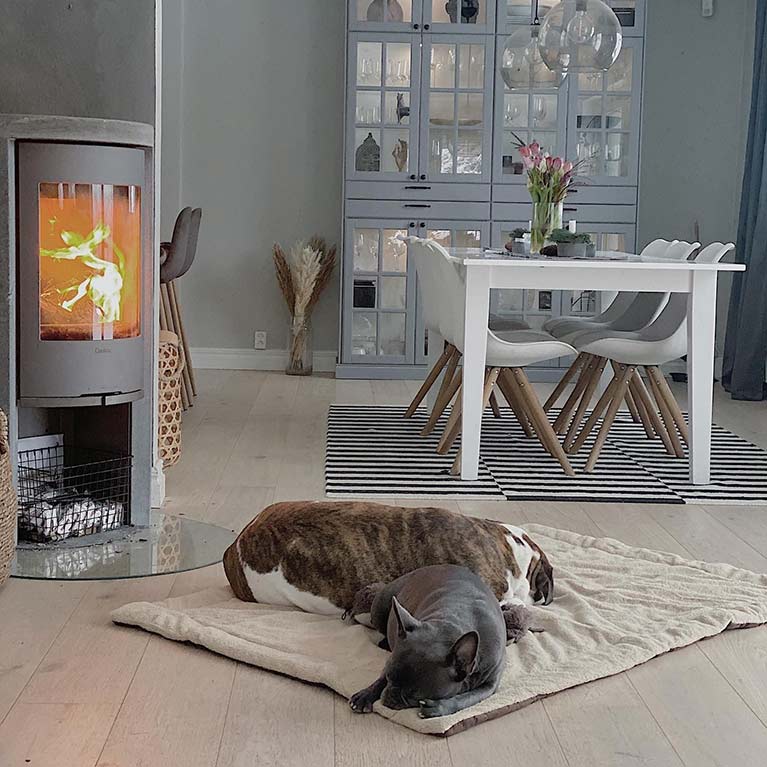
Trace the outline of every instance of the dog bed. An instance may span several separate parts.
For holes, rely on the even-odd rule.
[[[527,635],[519,644],[508,646],[506,671],[499,692],[478,705],[447,717],[420,719],[415,709],[395,711],[376,703],[376,713],[419,732],[441,736],[450,735],[563,690],[625,671],[654,657],[730,629],[767,624],[767,577],[727,565],[690,561],[671,554],[630,547],[612,539],[591,537],[529,524],[525,527],[546,552],[554,567],[556,588],[554,602],[546,608],[535,608],[535,622],[545,632]],[[189,642],[234,659],[306,681],[325,685],[346,697],[375,680],[389,655],[373,643],[374,633],[361,626],[344,624],[340,619],[308,614],[289,608],[244,603],[234,598],[228,585],[191,595],[152,603],[131,603],[112,612],[114,622],[136,626],[176,641]]]

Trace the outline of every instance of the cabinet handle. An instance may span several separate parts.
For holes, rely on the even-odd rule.
[[[410,222],[409,224],[409,228],[415,228],[416,225],[415,222]]]
[[[409,176],[410,180],[414,180],[413,181],[417,179],[417,175],[416,174],[412,174]]]
[[[573,194],[578,193],[579,190],[576,188],[570,188],[567,193],[569,194]]]
[[[421,174],[420,176],[420,180],[423,181],[427,180],[427,178],[426,174]]]
[[[573,206],[567,206],[563,207],[563,212],[577,212],[578,208]]]
[[[426,223],[424,222],[420,222],[419,227],[420,228],[424,228],[426,227]]]
[[[427,32],[430,28],[430,24],[424,24],[424,30],[427,30]]]
[[[418,30],[420,27],[421,26],[417,23],[416,23],[414,24],[413,25],[413,29]]]
[[[406,208],[431,208],[431,204],[425,203],[413,203],[411,204],[404,204],[403,207]]]
[[[431,190],[432,186],[414,185],[408,185],[403,188],[406,190]]]

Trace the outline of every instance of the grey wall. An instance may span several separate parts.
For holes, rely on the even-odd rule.
[[[344,0],[257,2],[250,0],[183,0],[183,10],[164,8],[164,38],[174,50],[178,43],[178,23],[182,25],[182,60],[171,65],[166,58],[163,88],[166,104],[163,127],[164,193],[171,196],[163,205],[163,238],[169,237],[178,206],[199,206],[204,209],[197,258],[193,267],[180,284],[187,333],[193,347],[252,349],[254,330],[267,330],[269,348],[285,348],[288,316],[274,278],[270,249],[275,241],[286,244],[318,233],[337,243],[341,235],[341,180],[344,43]],[[328,351],[337,347],[338,278],[322,298],[314,316],[314,348]],[[167,155],[177,150],[180,141],[182,155],[175,172]],[[168,103],[180,87],[180,111]]]
[[[257,2],[250,0],[166,0],[164,22],[166,53],[164,88],[164,167],[171,168],[163,180],[163,234],[169,236],[177,209],[182,205],[201,205],[205,210],[197,262],[183,286],[187,330],[195,347],[252,348],[254,329],[268,330],[270,348],[284,348],[286,314],[273,278],[270,251],[274,240],[286,243],[317,231],[335,240],[340,238],[344,32],[344,0]],[[696,219],[703,241],[735,239],[742,162],[748,107],[754,0],[718,0],[714,18],[703,19],[698,0],[649,0],[645,61],[645,88],[639,223],[640,244],[659,236],[691,239]],[[322,299],[315,328],[315,349],[335,349],[337,338],[336,288]],[[726,285],[720,296],[720,316],[724,316],[727,300]],[[729,140],[734,148],[730,153],[720,147]]]
[[[133,120],[153,124],[155,104],[154,73],[154,0],[4,0],[0,6],[0,112],[65,115]]]
[[[701,243],[735,241],[748,120],[755,11],[754,0],[718,0],[714,17],[702,18],[697,0],[649,0],[646,35],[639,224],[639,245],[658,237],[694,240],[694,222],[699,222]],[[725,279],[720,287],[718,306],[718,346],[723,342],[730,281]]]

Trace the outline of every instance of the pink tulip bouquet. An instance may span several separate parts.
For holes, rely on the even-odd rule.
[[[518,142],[518,150],[528,177],[528,188],[533,202],[558,203],[563,202],[569,190],[575,185],[576,181],[575,171],[580,163],[573,163],[560,157],[553,157],[547,152],[542,152],[539,143],[535,141],[528,145],[523,142],[515,135]]]
[[[518,136],[514,135],[528,178],[527,185],[533,204],[531,235],[531,250],[538,253],[553,229],[562,228],[562,204],[570,189],[577,183],[576,171],[580,163],[572,163],[560,157],[553,157],[547,152],[543,152],[538,142],[534,141],[527,145]]]

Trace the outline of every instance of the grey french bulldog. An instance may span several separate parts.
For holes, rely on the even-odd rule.
[[[385,636],[380,646],[392,653],[380,678],[351,697],[350,706],[357,713],[370,712],[379,698],[386,707],[396,709],[419,707],[419,716],[426,718],[448,715],[478,703],[497,691],[505,662],[507,635],[506,625],[498,600],[482,579],[466,568],[453,565],[437,565],[422,568],[399,578],[381,589],[373,601],[370,614],[370,625]]]

